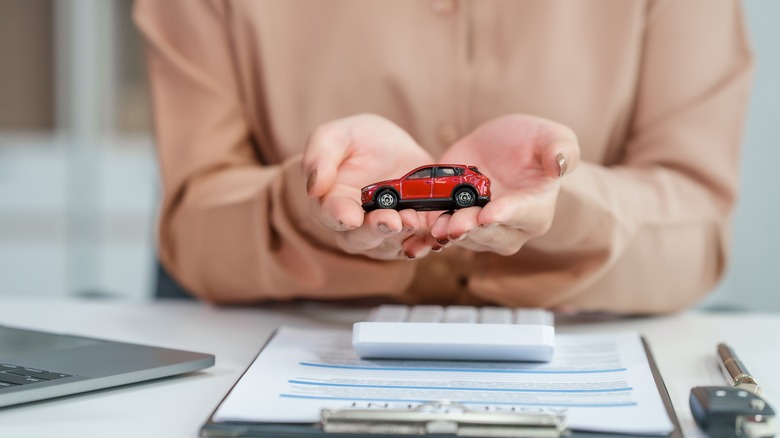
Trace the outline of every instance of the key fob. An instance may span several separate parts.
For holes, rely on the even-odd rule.
[[[774,411],[770,405],[759,396],[738,387],[725,387],[712,386],[708,387],[694,387],[691,391],[689,401],[692,414],[699,427],[711,438],[741,437],[771,437],[775,436],[774,421]]]

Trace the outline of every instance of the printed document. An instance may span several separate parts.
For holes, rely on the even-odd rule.
[[[636,333],[582,334],[557,334],[554,359],[548,363],[385,360],[361,360],[351,347],[351,331],[284,327],[279,329],[213,415],[215,421],[238,421],[280,423],[318,423],[322,408],[341,408],[410,409],[430,401],[454,401],[476,410],[558,414],[565,416],[569,428],[575,430],[666,435],[674,429],[657,389],[640,336]]]

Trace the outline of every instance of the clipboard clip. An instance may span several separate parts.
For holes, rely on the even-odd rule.
[[[321,423],[323,431],[327,433],[354,434],[419,435],[447,435],[473,437],[524,437],[557,438],[566,434],[565,417],[559,415],[498,412],[486,412],[471,410],[459,403],[447,401],[425,403],[412,409],[361,409],[357,408],[325,409],[321,410]]]

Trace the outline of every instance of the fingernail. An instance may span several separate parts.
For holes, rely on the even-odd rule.
[[[561,177],[567,172],[568,163],[565,155],[561,152],[556,155],[556,160],[559,166],[559,175],[557,176]]]
[[[411,232],[415,231],[415,228],[410,226],[404,226],[403,229],[404,232]]]
[[[311,193],[311,192],[313,188],[316,183],[317,175],[317,170],[315,169],[308,175],[307,180],[307,193]]]
[[[415,258],[415,257],[404,251],[403,255],[406,260],[414,260]]]
[[[465,239],[467,235],[467,233],[465,233],[458,236],[454,236],[450,235],[449,240],[452,241],[461,241]]]
[[[384,234],[393,234],[394,232],[384,223],[379,223],[377,227],[379,231],[383,233]]]
[[[349,226],[345,223],[343,221],[339,220],[339,226],[344,230],[351,230],[355,229],[355,227]]]
[[[480,224],[480,227],[483,229],[489,229],[493,228],[498,225],[496,222],[492,222],[494,223]]]
[[[448,244],[449,242],[449,240],[445,239],[436,239],[437,243],[442,246],[444,246]]]
[[[443,247],[441,246],[433,246],[431,249],[431,251],[437,253],[442,251]]]

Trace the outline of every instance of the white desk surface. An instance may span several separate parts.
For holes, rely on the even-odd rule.
[[[83,437],[196,437],[201,425],[254,357],[272,331],[280,325],[331,325],[335,327],[347,327],[366,316],[366,309],[350,309],[320,304],[242,308],[218,308],[205,304],[183,301],[145,302],[0,298],[0,324],[32,328],[212,353],[216,355],[216,366],[193,374],[14,407],[0,409],[0,437],[78,436]],[[692,419],[688,405],[689,388],[700,385],[723,385],[724,381],[715,363],[715,345],[721,341],[728,342],[763,386],[765,398],[780,409],[780,314],[689,312],[673,316],[561,323],[557,330],[595,332],[621,330],[639,331],[648,339],[676,410],[685,436],[701,436]]]

